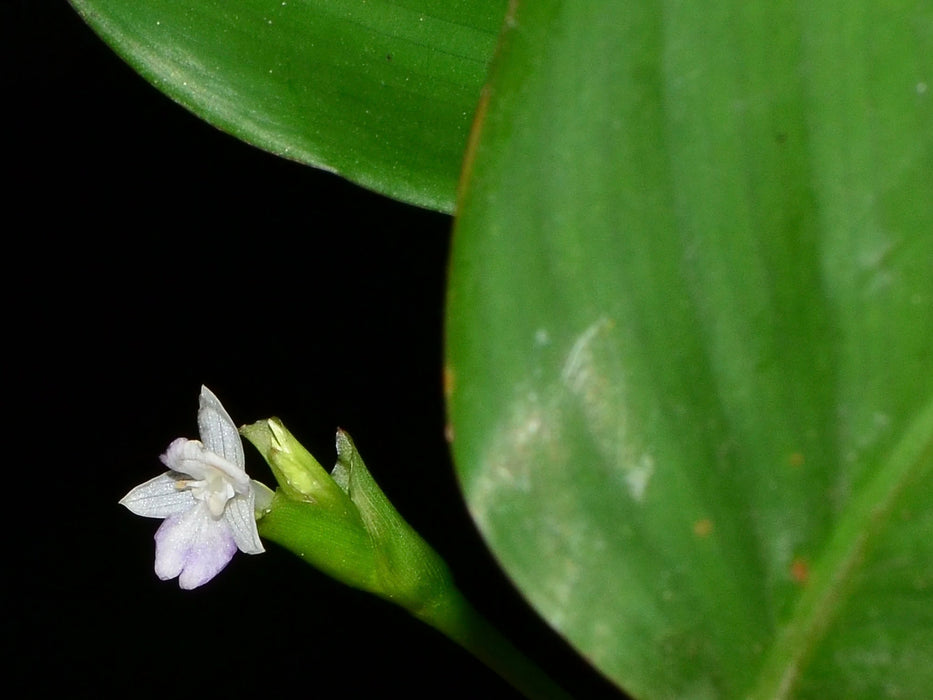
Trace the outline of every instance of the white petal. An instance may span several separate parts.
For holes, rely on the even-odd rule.
[[[235,424],[216,396],[206,387],[202,385],[199,406],[198,421],[201,440],[207,449],[238,466],[241,470],[245,468],[245,457],[241,439]]]
[[[270,508],[275,494],[274,491],[261,482],[252,479],[250,483],[254,493],[254,511],[266,513]]]
[[[199,504],[185,513],[168,518],[155,534],[156,548],[155,572],[163,581],[179,576],[179,586],[184,589],[196,588],[210,580],[228,564],[236,551],[236,544],[228,526],[223,519],[213,519],[204,504]]]
[[[178,438],[168,445],[166,452],[159,457],[165,466],[174,471],[199,479],[205,479],[208,475],[203,457],[205,450],[204,446],[198,441],[184,438]]]
[[[255,519],[254,509],[255,497],[251,488],[247,496],[237,496],[227,502],[224,518],[228,525],[238,548],[245,553],[252,554],[257,554],[265,551],[260,539]]]
[[[240,493],[246,493],[249,485],[249,479],[244,470],[240,467],[207,449],[200,441],[178,438],[172,442],[160,459],[170,469],[193,477],[200,480],[209,478],[213,472],[207,467],[212,467],[222,472]]]
[[[196,503],[195,498],[190,491],[177,489],[177,480],[169,473],[165,473],[135,487],[118,502],[135,514],[146,517],[159,518],[167,518],[186,511],[193,507]]]

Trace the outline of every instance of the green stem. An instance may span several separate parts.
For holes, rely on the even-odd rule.
[[[258,522],[260,536],[284,546],[315,567],[347,585],[372,593],[400,606],[454,640],[531,700],[567,700],[571,698],[468,603],[453,583],[449,568],[436,551],[404,520],[373,479],[348,434],[338,430],[337,438],[338,463],[329,475],[277,418],[242,427],[241,432],[259,449],[271,466],[280,486]]]
[[[432,605],[412,612],[417,618],[430,625],[457,643],[505,680],[530,700],[570,700],[571,696],[562,689],[537,665],[525,656],[464,598],[460,591],[451,584],[442,596]]]

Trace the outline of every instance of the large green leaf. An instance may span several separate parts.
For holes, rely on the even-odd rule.
[[[214,125],[271,152],[335,172],[376,191],[429,208],[451,212],[467,134],[505,10],[505,0],[69,0],[78,12],[121,56],[162,91]]]
[[[583,0],[516,0],[507,24],[470,157],[455,238],[449,306],[449,399],[455,459],[473,513],[501,562],[540,612],[608,675],[639,698],[928,698],[933,683],[933,2],[818,2],[725,0],[716,3]]]

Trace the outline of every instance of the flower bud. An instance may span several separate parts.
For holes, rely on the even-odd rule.
[[[285,495],[294,500],[340,506],[347,500],[346,494],[320,464],[298,441],[285,427],[279,419],[275,417],[239,428],[241,434],[255,446],[266,459]]]
[[[240,429],[242,434],[259,449],[269,464],[280,486],[271,505],[259,524],[261,536],[282,545],[321,570],[346,584],[389,599],[419,615],[451,587],[450,575],[443,561],[400,515],[373,479],[349,435],[341,430],[337,434],[337,463],[329,475],[277,418],[271,418]]]

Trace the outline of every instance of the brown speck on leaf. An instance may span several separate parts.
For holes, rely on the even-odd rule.
[[[799,452],[794,452],[789,456],[788,461],[790,466],[795,468],[803,466],[805,462],[805,458],[803,454]]]
[[[704,538],[711,534],[714,528],[713,522],[709,518],[704,518],[694,523],[693,528],[694,534],[699,537]]]
[[[445,424],[444,431],[444,437],[448,443],[452,443],[454,438],[454,430],[452,425],[449,422]]]
[[[443,376],[442,378],[444,395],[449,399],[452,396],[455,382],[454,371],[449,365],[445,365],[443,369]]]
[[[793,562],[791,563],[790,572],[792,579],[797,583],[802,585],[807,583],[810,574],[808,561],[804,558],[799,556],[794,558]]]

